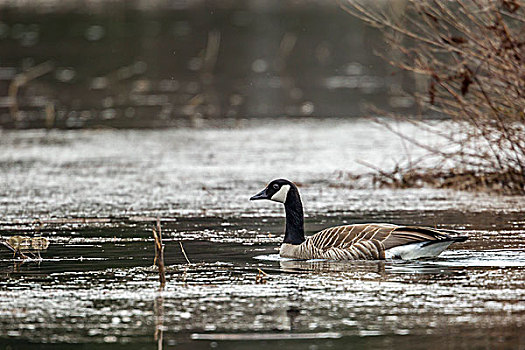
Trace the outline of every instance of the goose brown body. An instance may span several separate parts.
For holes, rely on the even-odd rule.
[[[285,235],[280,250],[281,257],[300,259],[360,260],[373,260],[389,258],[412,259],[424,258],[437,256],[452,243],[465,241],[467,238],[463,236],[449,236],[458,232],[453,231],[414,226],[402,226],[384,223],[361,224],[338,226],[325,229],[306,239],[304,233],[304,218],[302,204],[298,190],[295,184],[285,179],[271,181],[264,190],[249,199],[253,200],[266,199],[279,202],[284,204],[286,216]]]
[[[451,237],[437,230],[421,227],[409,227],[390,224],[376,223],[372,224],[362,224],[338,226],[325,229],[307,238],[303,243],[295,245],[283,243],[280,249],[281,257],[301,259],[359,260],[370,260],[385,259],[385,252],[392,248],[413,243],[425,243],[429,244],[441,242],[452,242]]]

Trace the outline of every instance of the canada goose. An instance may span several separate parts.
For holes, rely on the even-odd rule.
[[[282,203],[285,207],[286,217],[286,224],[284,240],[280,250],[280,257],[303,259],[358,260],[370,260],[390,258],[411,259],[434,257],[438,255],[454,242],[463,242],[468,238],[464,236],[450,237],[449,233],[458,233],[454,231],[420,227],[401,226],[383,223],[361,224],[339,226],[327,228],[305,239],[304,232],[304,218],[302,204],[297,186],[284,178],[271,181],[266,188],[249,199],[256,200],[266,199]]]

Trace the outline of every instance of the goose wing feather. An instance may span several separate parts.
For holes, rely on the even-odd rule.
[[[449,236],[437,230],[421,227],[411,227],[388,224],[358,224],[354,225],[337,226],[325,229],[308,238],[302,245],[298,255],[313,258],[325,258],[339,260],[376,259],[385,259],[385,250],[402,245],[421,242],[444,240],[451,240]]]

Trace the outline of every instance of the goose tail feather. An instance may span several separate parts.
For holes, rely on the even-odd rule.
[[[468,238],[467,236],[453,236],[455,237],[450,237],[453,241],[454,242],[464,242],[469,239]]]
[[[408,244],[403,245],[391,248],[385,251],[385,257],[392,259],[402,259],[407,260],[437,257],[453,243],[466,241],[469,237],[465,236],[456,236],[452,237],[450,236],[444,239],[427,241]]]

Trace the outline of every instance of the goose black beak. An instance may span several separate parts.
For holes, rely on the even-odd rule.
[[[269,199],[266,193],[266,189],[263,190],[250,198],[250,200],[254,200]]]

